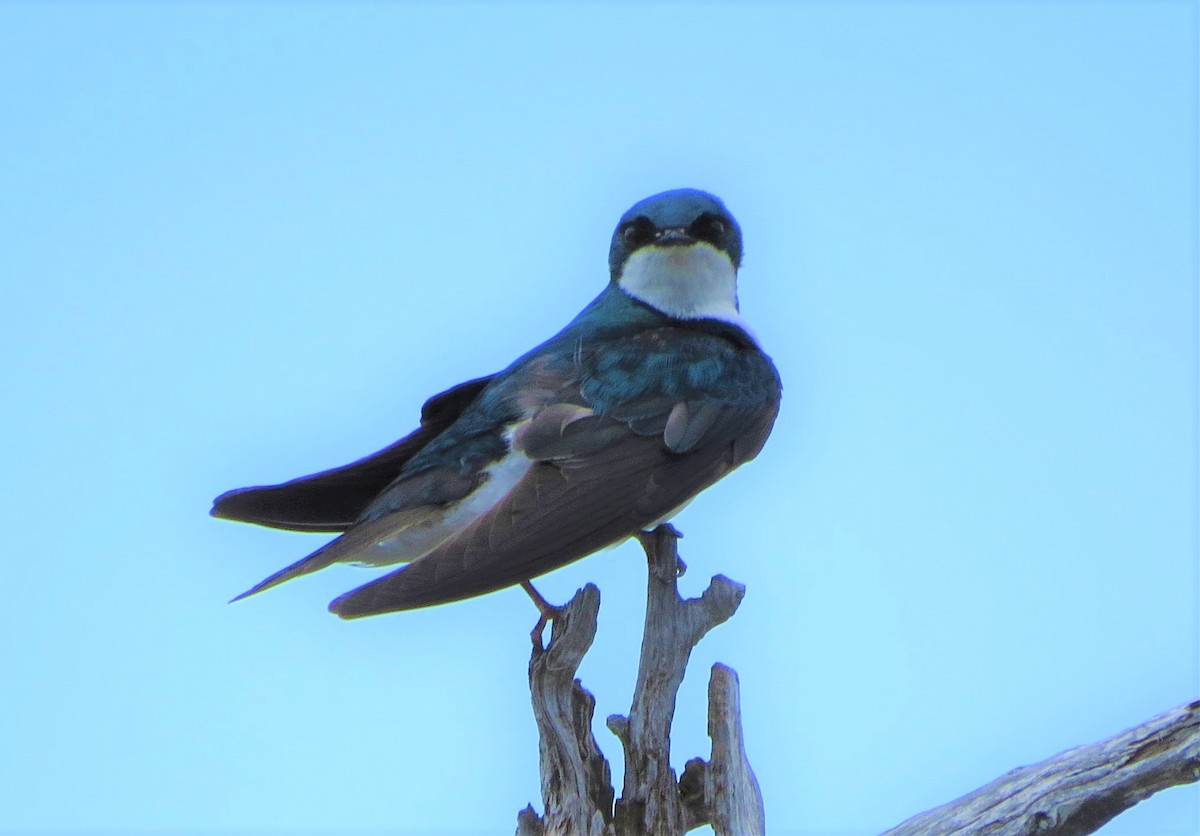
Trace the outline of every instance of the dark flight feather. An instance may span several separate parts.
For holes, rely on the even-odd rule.
[[[280,529],[313,532],[339,532],[347,530],[399,474],[405,463],[454,422],[479,395],[494,376],[488,376],[465,382],[431,398],[422,406],[420,427],[411,434],[378,452],[347,465],[289,481],[280,485],[242,488],[229,491],[216,498],[211,513],[214,517],[253,523]]]
[[[701,409],[697,428],[683,427],[677,431],[682,438],[696,439],[691,451],[682,455],[669,450],[661,435],[643,435],[613,417],[583,417],[564,425],[559,443],[547,442],[542,433],[534,434],[540,446],[523,452],[543,455],[508,496],[459,535],[409,565],[335,599],[329,609],[346,619],[457,601],[531,579],[619,541],[659,520],[758,452],[771,429],[775,410],[720,409],[721,417]],[[674,409],[659,417],[664,430]],[[641,415],[638,420],[642,430],[651,416]],[[734,443],[733,436],[743,436],[742,443]],[[724,422],[725,430],[713,431]]]

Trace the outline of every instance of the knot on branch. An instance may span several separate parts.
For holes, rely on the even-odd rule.
[[[687,761],[678,783],[680,802],[683,809],[685,832],[712,822],[712,816],[706,796],[706,784],[708,764],[704,759],[697,757]]]
[[[606,726],[619,740],[626,749],[628,746],[630,735],[630,725],[629,720],[626,716],[618,714],[613,714],[606,718]]]
[[[684,603],[688,609],[690,618],[694,620],[702,631],[697,640],[714,627],[728,620],[737,610],[745,594],[745,586],[730,579],[723,575],[716,575],[711,578],[709,585],[699,598],[688,599]]]

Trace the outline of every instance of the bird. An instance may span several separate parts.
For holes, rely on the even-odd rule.
[[[609,283],[566,327],[497,373],[464,382],[430,398],[421,409],[418,429],[383,450],[344,466],[274,485],[235,489],[216,497],[212,516],[287,530],[335,533],[339,536],[238,596],[235,601],[336,563],[381,566],[404,565],[332,600],[329,610],[349,619],[454,602],[520,584],[539,600],[528,581],[672,519],[694,496],[761,452],[776,420],[782,392],[780,376],[740,311],[736,285],[743,254],[742,230],[722,201],[711,193],[689,188],[662,192],[635,203],[618,221],[608,250]]]

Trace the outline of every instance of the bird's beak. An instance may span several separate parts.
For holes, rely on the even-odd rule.
[[[657,231],[653,243],[654,245],[666,247],[675,246],[685,246],[695,243],[697,239],[692,236],[682,227],[668,228]]]

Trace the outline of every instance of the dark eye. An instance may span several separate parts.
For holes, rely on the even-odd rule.
[[[716,244],[726,231],[727,225],[723,219],[713,214],[705,213],[692,224],[689,230],[694,237]]]
[[[654,224],[642,215],[627,224],[622,231],[622,237],[627,247],[634,249],[648,243],[653,240],[656,230]]]

